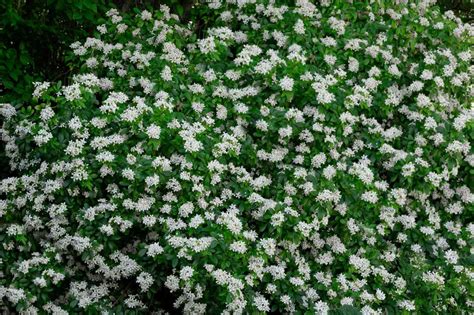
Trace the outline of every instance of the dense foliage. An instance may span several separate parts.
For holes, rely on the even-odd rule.
[[[106,11],[113,7],[126,14],[139,10],[157,8],[162,4],[168,5],[173,13],[178,14],[183,22],[192,18],[195,26],[193,30],[198,34],[203,21],[200,16],[190,16],[190,7],[200,2],[196,0],[48,0],[5,0],[0,2],[0,102],[11,102],[18,107],[22,104],[27,104],[34,87],[31,82],[44,80],[68,84],[71,76],[71,70],[77,67],[76,60],[68,56],[68,45],[76,40],[82,40],[91,35],[96,26],[100,24]],[[474,3],[469,0],[440,0],[438,4],[442,10],[452,10],[466,22],[472,22],[474,17]],[[4,152],[4,146],[0,142],[0,178],[4,178],[14,174],[8,169]]]
[[[453,313],[473,312],[473,156],[471,142],[474,135],[472,44],[474,29],[449,11],[443,14],[427,0],[416,3],[324,1],[317,7],[309,1],[213,1],[195,8],[192,14],[204,23],[202,32],[196,33],[194,23],[184,23],[166,6],[134,15],[108,10],[106,19],[86,41],[71,44],[77,66],[70,83],[36,82],[30,106],[0,105],[5,121],[0,131],[10,166],[18,175],[0,181],[1,261],[0,296],[8,308],[27,313],[149,313],[173,307],[185,313],[296,313],[361,312],[365,314],[422,312]]]
[[[71,71],[77,67],[77,61],[69,56],[69,46],[72,42],[85,39],[92,34],[96,26],[102,22],[106,11],[113,6],[126,13],[153,7],[157,7],[161,4],[167,4],[182,17],[186,19],[192,0],[151,0],[143,1],[121,0],[34,0],[30,1],[22,0],[2,0],[0,4],[0,102],[10,102],[18,106],[28,103],[34,88],[32,82],[44,80],[69,84]],[[5,178],[10,174],[4,154],[4,147],[0,143],[0,178]]]

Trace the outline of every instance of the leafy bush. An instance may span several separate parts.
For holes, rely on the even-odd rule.
[[[38,1],[9,0],[0,2],[0,102],[10,102],[19,107],[29,101],[34,88],[32,82],[45,80],[50,81],[61,81],[67,85],[69,72],[77,67],[71,59],[65,58],[65,52],[69,50],[69,45],[79,38],[84,39],[91,34],[97,24],[97,20],[103,16],[109,7],[104,1],[88,0],[77,1],[69,0],[42,0]],[[2,142],[0,146],[0,179],[14,174],[9,174]]]
[[[2,37],[0,44],[0,93],[6,101],[24,102],[30,100],[33,89],[31,82],[43,80],[66,81],[70,66],[63,59],[64,52],[68,50],[68,45],[73,42],[75,38],[86,38],[96,26],[96,20],[104,15],[107,10],[104,1],[59,1],[53,0],[45,1],[3,1],[0,5],[0,30]]]
[[[69,45],[74,41],[83,40],[91,35],[96,26],[100,24],[106,11],[112,7],[116,7],[123,12],[127,12],[141,8],[158,7],[159,3],[165,3],[171,5],[172,9],[185,18],[193,1],[189,0],[163,0],[159,1],[151,0],[140,2],[128,0],[80,0],[37,0],[33,1],[15,0],[0,1],[0,102],[10,102],[18,107],[28,102],[34,89],[32,82],[39,81],[60,81],[64,84],[69,84],[71,70],[77,68],[76,59],[68,57]],[[4,153],[3,142],[0,146],[0,179],[16,174],[9,172]]]
[[[159,11],[121,16],[116,9],[107,12],[108,21],[98,27],[94,37],[70,46],[83,65],[67,85],[45,82],[37,84],[29,108],[3,104],[0,111],[6,120],[1,131],[11,169],[20,175],[0,181],[1,240],[3,245],[0,295],[8,308],[28,313],[145,313],[176,308],[185,313],[362,313],[366,314],[423,312],[440,313],[472,313],[473,210],[472,175],[473,101],[472,28],[449,12],[443,14],[427,0],[409,4],[324,2],[320,6],[301,0],[287,6],[270,1],[216,1],[194,8],[193,15],[204,23],[203,36],[197,36],[193,24],[183,23],[163,5]]]
[[[145,8],[158,5],[155,1],[172,5],[174,10],[182,15],[190,5],[190,0],[180,0],[146,1],[140,4],[127,0],[83,0],[79,1],[71,0],[37,0],[33,1],[13,0],[8,0],[0,3],[0,96],[4,101],[21,103],[29,100],[33,89],[32,82],[43,80],[68,82],[69,72],[77,66],[73,61],[63,57],[68,50],[68,46],[73,42],[91,35],[93,31],[108,9],[116,7],[125,12],[138,8]]]

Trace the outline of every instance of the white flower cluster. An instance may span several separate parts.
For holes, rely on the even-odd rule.
[[[157,13],[146,11],[125,19],[114,9],[107,12],[108,22],[98,27],[99,36],[70,45],[83,66],[70,85],[61,87],[47,82],[35,84],[33,113],[0,103],[0,115],[4,118],[0,134],[10,166],[17,175],[0,181],[0,235],[2,242],[0,296],[7,307],[28,314],[169,312],[191,314],[244,314],[263,313],[326,314],[334,310],[359,310],[364,314],[406,313],[459,314],[474,313],[472,256],[474,194],[472,190],[474,158],[471,145],[474,126],[472,44],[474,29],[449,12],[441,14],[431,1],[396,1],[376,2],[295,0],[286,6],[271,0],[214,0],[195,6],[193,16],[206,18],[200,40],[193,33],[194,23],[184,24],[164,4]]]

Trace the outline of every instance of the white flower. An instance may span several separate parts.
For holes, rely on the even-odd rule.
[[[276,250],[276,242],[274,239],[270,239],[266,238],[268,239],[262,239],[259,243],[259,244],[267,255],[272,256],[275,254]]]
[[[281,79],[279,84],[282,90],[285,91],[291,91],[293,90],[294,80],[291,78],[287,76],[285,76],[285,77]]]
[[[70,141],[68,144],[67,148],[65,149],[65,153],[72,156],[76,156],[80,154],[82,151],[85,144],[85,141],[81,139],[80,140]]]
[[[67,86],[63,87],[62,89],[62,93],[66,99],[66,100],[71,101],[73,101],[80,98],[81,96],[81,92],[80,87],[78,83],[74,83],[74,84]]]
[[[158,185],[160,181],[160,179],[159,175],[154,174],[156,175],[149,176],[145,178],[145,182],[147,186],[152,187]]]
[[[150,20],[152,19],[152,15],[149,11],[145,10],[141,12],[141,19],[145,21]]]
[[[408,177],[412,175],[415,171],[415,166],[414,164],[410,162],[411,163],[405,164],[402,168],[402,174],[404,177]]]
[[[154,281],[153,277],[150,274],[146,272],[141,272],[138,276],[136,280],[140,287],[142,291],[142,292],[146,292],[150,288]]]
[[[364,258],[359,257],[352,254],[349,258],[349,262],[352,266],[356,268],[356,269],[363,277],[367,277],[370,273],[370,267],[371,265],[369,260]]]
[[[292,136],[291,135],[293,130],[291,126],[288,126],[284,128],[280,128],[278,131],[280,138],[284,138]]]
[[[401,300],[403,301],[399,301],[397,305],[402,309],[409,311],[413,311],[416,310],[415,305],[412,301],[406,300]]]
[[[325,202],[329,202],[338,203],[341,198],[341,195],[339,191],[333,191],[326,189],[325,189],[318,194],[316,198],[319,201]]]
[[[335,96],[332,92],[331,94],[327,89],[321,89],[317,91],[316,90],[317,97],[317,101],[322,104],[328,104],[335,101]]]
[[[152,139],[159,139],[160,137],[161,132],[161,128],[158,126],[154,124],[152,124],[146,128],[146,134]]]
[[[458,262],[459,257],[457,252],[452,250],[447,250],[444,255],[449,264],[457,264]]]
[[[136,295],[129,295],[124,301],[125,305],[129,308],[133,309],[136,308],[140,308],[144,307],[144,303],[137,299]]]
[[[109,96],[104,100],[103,105],[99,107],[100,111],[104,112],[105,113],[111,112],[112,113],[116,111],[118,109],[118,105],[124,103],[129,99],[127,95],[121,92],[111,92]]]
[[[297,21],[294,26],[294,31],[298,34],[303,34],[305,33],[305,29],[303,21],[300,19],[298,20]]]
[[[34,98],[38,98],[42,96],[42,95],[50,86],[50,82],[33,82],[35,89],[32,94]]]
[[[326,179],[331,180],[336,174],[337,170],[332,165],[328,165],[323,171],[323,175]]]
[[[53,137],[52,133],[46,130],[42,129],[34,136],[34,140],[38,146],[41,146],[50,141]]]
[[[444,277],[437,272],[429,271],[428,272],[424,272],[422,276],[423,281],[435,284],[441,286],[443,286],[445,282],[445,281]]]
[[[198,40],[198,45],[200,50],[203,54],[207,54],[215,51],[216,46],[214,37],[210,36],[203,39]]]
[[[429,172],[426,177],[427,181],[434,185],[435,187],[439,187],[440,184],[442,180],[442,176],[433,172]]]
[[[107,33],[107,29],[106,25],[102,24],[102,25],[97,26],[97,30],[100,32],[98,33],[105,34]]]
[[[278,212],[274,214],[273,214],[271,218],[271,222],[272,226],[278,226],[282,225],[285,219],[284,213],[282,212]]]
[[[348,67],[349,71],[353,72],[357,72],[359,69],[359,64],[358,60],[352,57],[349,57],[349,62]]]
[[[122,171],[122,176],[126,178],[126,179],[133,180],[135,177],[135,173],[132,169],[128,168],[127,168]]]
[[[362,194],[361,199],[367,202],[374,204],[378,201],[378,197],[376,192],[372,191],[367,191]]]
[[[33,283],[39,287],[41,287],[42,288],[47,286],[47,284],[46,279],[38,277],[34,279],[33,278]]]
[[[147,255],[153,257],[154,257],[162,253],[163,253],[164,250],[159,243],[153,243],[148,246]]]
[[[16,111],[14,107],[10,104],[2,103],[4,104],[0,104],[0,115],[2,115],[7,120],[11,119],[12,117],[16,115]]]
[[[331,55],[326,55],[324,56],[324,60],[327,64],[332,65],[334,65],[337,60],[337,58],[335,56]]]
[[[163,69],[161,73],[161,78],[165,81],[171,81],[172,79],[172,73],[171,69],[167,64]]]
[[[260,295],[256,295],[254,298],[254,302],[253,303],[254,305],[257,309],[258,310],[262,312],[269,312],[270,310],[270,306],[268,301],[264,296]]]
[[[189,266],[186,266],[182,268],[180,272],[180,279],[181,279],[185,281],[189,280],[193,275],[194,274],[194,270],[193,268]]]
[[[197,113],[201,113],[202,112],[204,108],[204,104],[203,104],[199,102],[193,102],[192,105],[193,110],[197,112]]]
[[[338,35],[340,35],[344,34],[345,30],[346,22],[342,20],[338,20],[338,19],[334,17],[330,17],[328,20],[329,23],[332,30],[336,31]]]
[[[230,249],[235,252],[238,253],[242,254],[246,252],[247,250],[247,246],[246,248],[245,242],[241,241],[236,241],[230,244]]]
[[[40,116],[43,121],[47,121],[51,119],[55,114],[51,107],[46,107],[41,111]]]
[[[454,202],[449,204],[446,209],[446,212],[452,214],[460,214],[463,212],[464,208],[461,202]]]
[[[323,153],[321,152],[314,156],[311,161],[311,165],[315,168],[319,168],[325,163],[327,159],[325,153]]]

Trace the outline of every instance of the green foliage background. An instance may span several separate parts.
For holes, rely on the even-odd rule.
[[[199,1],[197,0],[81,0],[0,0],[0,103],[11,103],[15,106],[21,106],[30,98],[33,87],[32,82],[36,81],[67,82],[71,71],[74,67],[67,55],[71,42],[82,41],[91,34],[107,10],[114,7],[123,12],[129,12],[137,9],[156,8],[163,4],[168,5],[172,11],[180,16],[185,20],[193,18],[189,16],[190,8]],[[452,10],[467,22],[474,22],[474,0],[439,0],[439,6],[444,10]],[[4,178],[10,175],[4,154],[3,142],[0,146],[0,178]],[[193,21],[198,26],[203,21]]]

